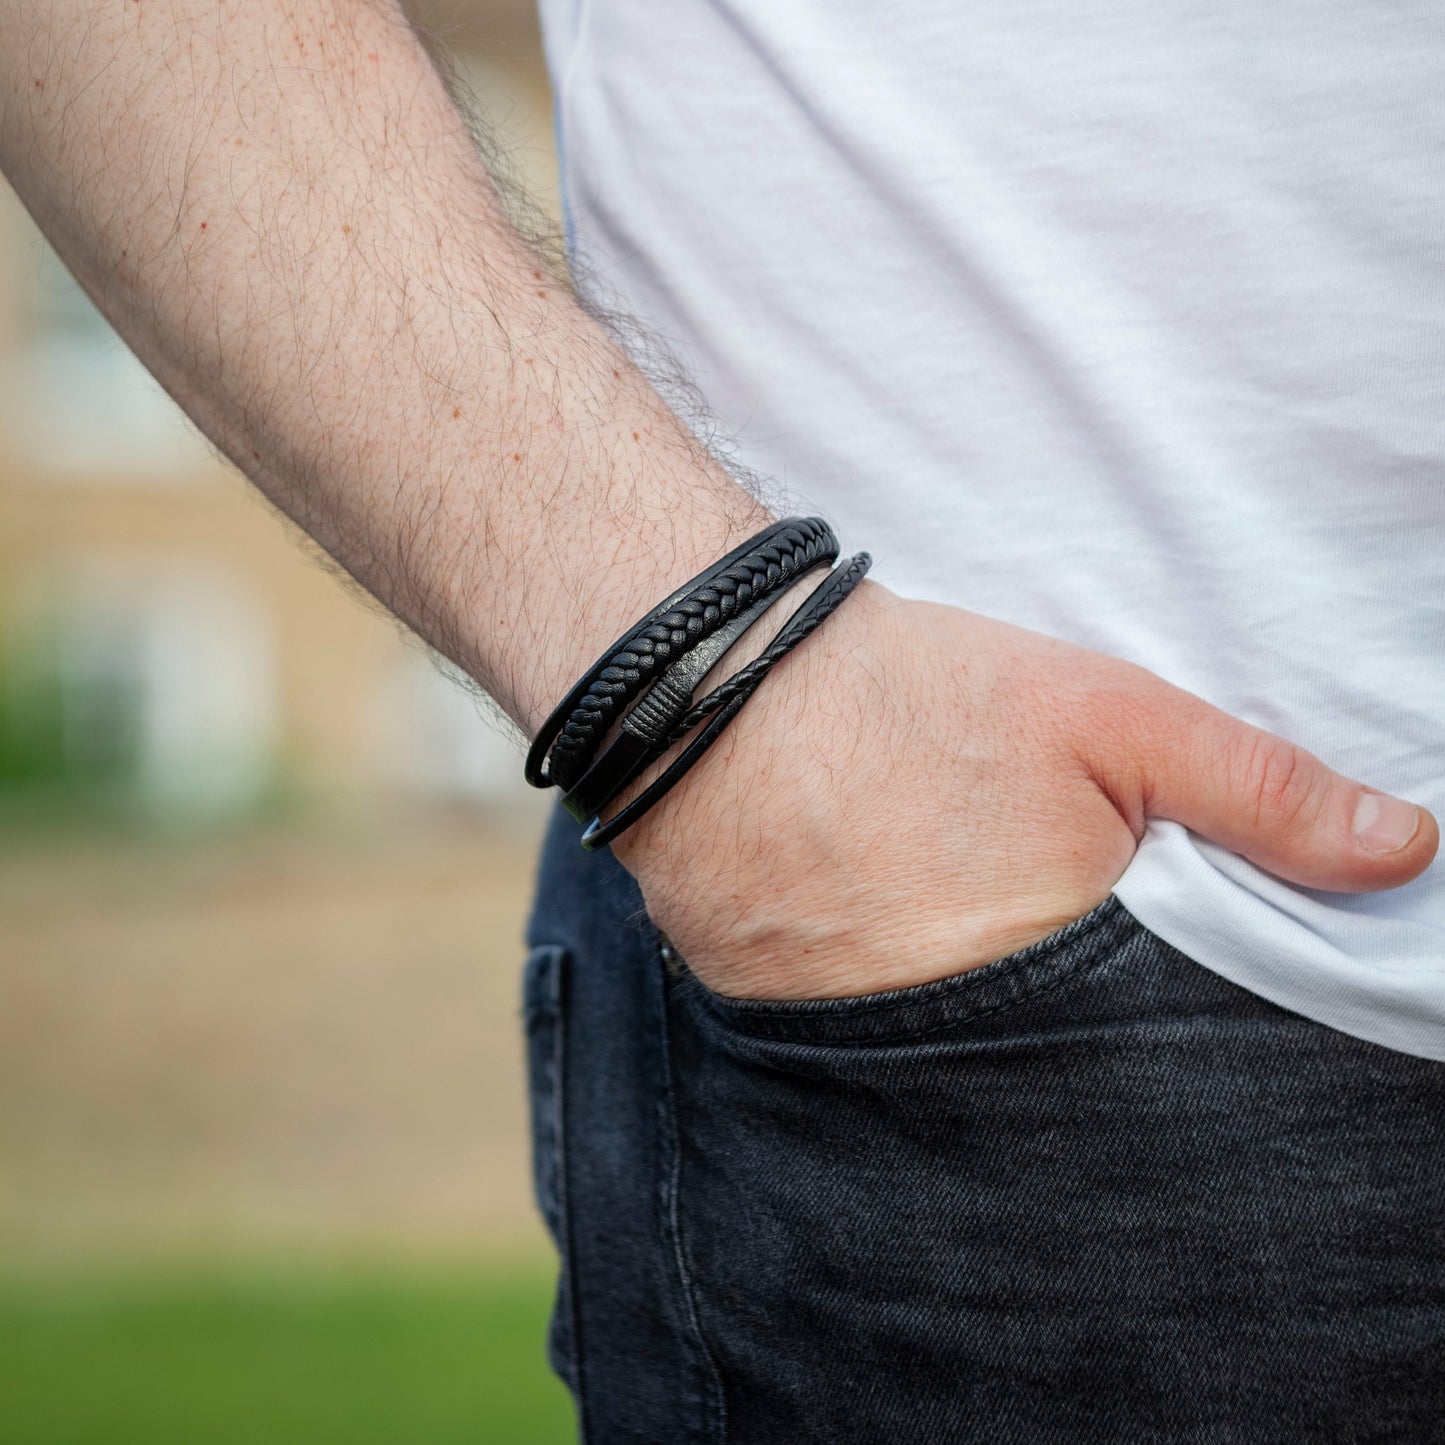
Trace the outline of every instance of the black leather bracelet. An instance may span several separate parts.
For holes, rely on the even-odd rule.
[[[822,518],[793,518],[775,522],[675,591],[603,653],[541,726],[528,753],[524,775],[532,786],[574,788],[596,756],[611,727],[627,707],[672,662],[721,630],[763,596],[782,592],[803,572],[838,555],[838,540]]]
[[[782,598],[785,588],[765,594],[709,637],[671,664],[622,718],[611,742],[600,751],[584,774],[562,798],[563,805],[580,821],[586,822],[604,808],[677,739],[677,724],[694,710],[694,690],[728,650],[759,618]],[[821,556],[794,576],[794,582],[831,559]]]
[[[696,763],[755,692],[773,667],[825,621],[860,584],[872,564],[870,554],[860,552],[834,571],[798,609],[760,656],[701,700],[677,722],[655,757],[711,714],[701,732],[657,779],[632,801],[605,822],[597,814],[586,824],[580,842],[589,851],[610,843],[654,806]]]
[[[694,705],[677,723],[665,741],[665,746],[672,746],[712,712],[730,702],[739,691],[751,694],[766,673],[784,656],[821,625],[865,577],[872,564],[871,554],[862,551],[837,568],[794,615],[760,655]]]

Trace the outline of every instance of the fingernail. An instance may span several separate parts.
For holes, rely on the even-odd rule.
[[[1353,830],[1357,839],[1367,850],[1378,853],[1390,853],[1403,848],[1412,840],[1420,826],[1420,812],[1413,804],[1385,795],[1365,793],[1360,796],[1353,819]]]

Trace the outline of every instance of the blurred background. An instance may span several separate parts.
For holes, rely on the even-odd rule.
[[[532,860],[546,805],[520,782],[520,754],[424,650],[345,590],[195,434],[50,255],[12,194],[0,184],[0,1443],[119,1442],[554,1442],[575,1439],[568,1402],[543,1361],[554,1262],[531,1204],[517,987]],[[544,210],[557,213],[549,95],[528,0],[429,0],[419,15],[452,49],[520,175]]]

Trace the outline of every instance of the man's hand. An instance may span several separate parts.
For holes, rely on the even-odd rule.
[[[704,983],[729,996],[780,998],[842,996],[916,984],[973,968],[1036,940],[1103,901],[1123,873],[1150,817],[1174,819],[1293,883],[1327,890],[1364,891],[1398,886],[1426,868],[1438,848],[1438,827],[1430,814],[1352,783],[1291,744],[1248,726],[1135,666],[957,609],[905,601],[870,582],[774,674],[694,773],[613,847],[642,885],[650,913]]]

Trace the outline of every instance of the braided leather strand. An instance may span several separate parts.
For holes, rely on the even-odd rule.
[[[725,556],[680,586],[607,647],[541,724],[529,748],[524,769],[525,777],[531,785],[542,788],[552,785],[548,764],[555,741],[602,671],[637,638],[668,615],[674,608],[777,539],[799,527],[818,520],[793,516],[779,520],[742,542]],[[837,553],[829,552],[824,559],[830,561]],[[710,636],[701,645],[711,642]]]
[[[762,594],[777,590],[822,558],[837,556],[838,542],[830,527],[819,518],[793,519],[756,548],[674,604],[670,610],[626,637],[599,670],[559,731],[547,760],[547,779],[569,791],[585,771],[611,727],[629,703],[673,660],[727,623]]]
[[[809,601],[809,605],[786,624],[763,652],[690,708],[666,737],[663,748],[671,747],[711,714],[729,703],[737,695],[753,691],[758,681],[785,655],[796,647],[829,617],[869,570],[872,559],[869,553],[859,553],[829,575]]]
[[[693,704],[695,689],[737,640],[787,593],[785,588],[761,597],[683,655],[656,678],[622,718],[612,741],[601,748],[573,789],[563,795],[562,805],[583,823],[597,814],[652,758],[667,750],[667,733]],[[827,566],[824,558],[814,566]]]
[[[702,700],[676,727],[667,745],[680,739],[690,727],[711,713],[701,731],[675,761],[638,796],[605,822],[596,815],[584,830],[581,841],[584,849],[593,850],[613,841],[661,799],[697,762],[784,655],[793,650],[823,623],[857,587],[871,566],[871,555],[861,552],[835,570],[789,619],[772,643],[757,659]]]

